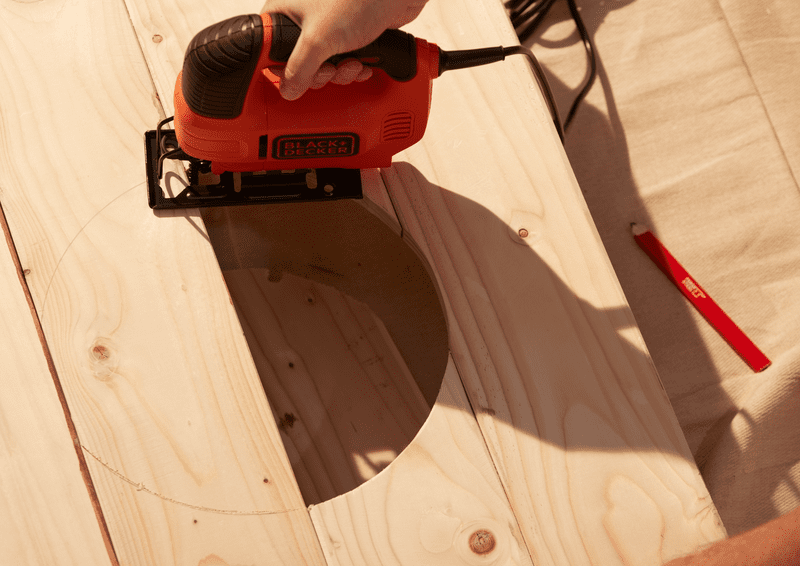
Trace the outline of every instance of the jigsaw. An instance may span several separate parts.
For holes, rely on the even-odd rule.
[[[519,46],[449,51],[399,30],[387,30],[369,46],[330,58],[332,65],[354,59],[374,70],[369,80],[343,85],[330,83],[291,102],[279,94],[279,78],[269,69],[286,63],[300,35],[300,28],[284,14],[263,14],[232,17],[200,31],[189,44],[175,87],[174,100],[175,115],[160,122],[156,129],[145,132],[148,203],[154,210],[363,197],[360,168],[388,167],[394,155],[419,141],[426,130],[432,94],[432,81],[445,71],[502,61],[507,54],[528,54],[560,134],[558,118],[543,74],[529,49]],[[180,182],[180,191],[163,190],[164,164],[167,159],[182,162],[189,183]]]

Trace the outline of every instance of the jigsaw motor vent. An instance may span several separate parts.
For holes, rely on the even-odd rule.
[[[382,141],[386,142],[391,141],[406,139],[412,136],[414,123],[413,116],[410,112],[396,112],[388,115],[383,122],[382,131]]]

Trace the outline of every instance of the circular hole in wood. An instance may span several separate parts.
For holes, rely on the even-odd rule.
[[[448,336],[441,298],[427,264],[415,247],[374,208],[359,201],[343,200],[322,203],[300,203],[208,209],[202,214],[306,504],[319,503],[351,490],[380,472],[408,445],[424,423],[439,392],[448,359]]]

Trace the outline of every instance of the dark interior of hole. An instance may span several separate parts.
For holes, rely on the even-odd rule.
[[[250,268],[268,268],[270,280],[278,280],[286,273],[330,286],[367,305],[382,321],[428,404],[432,408],[440,388],[448,359],[448,340],[446,322],[439,293],[425,261],[407,242],[357,201],[342,200],[320,203],[299,203],[204,209],[203,218],[222,271]]]

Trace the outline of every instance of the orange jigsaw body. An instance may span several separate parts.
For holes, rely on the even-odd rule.
[[[289,101],[280,96],[277,78],[268,68],[285,63],[271,60],[272,22],[269,14],[262,14],[263,36],[260,55],[251,75],[241,113],[233,118],[207,117],[193,111],[184,97],[182,71],[178,76],[174,95],[176,136],[181,148],[194,158],[210,161],[212,173],[269,171],[311,168],[361,168],[388,167],[394,155],[420,140],[425,132],[431,103],[432,81],[439,73],[439,50],[437,46],[415,37],[417,56],[416,74],[409,80],[401,82],[393,79],[381,69],[375,69],[368,80],[347,85],[328,84],[317,90],[309,90],[297,100]]]

